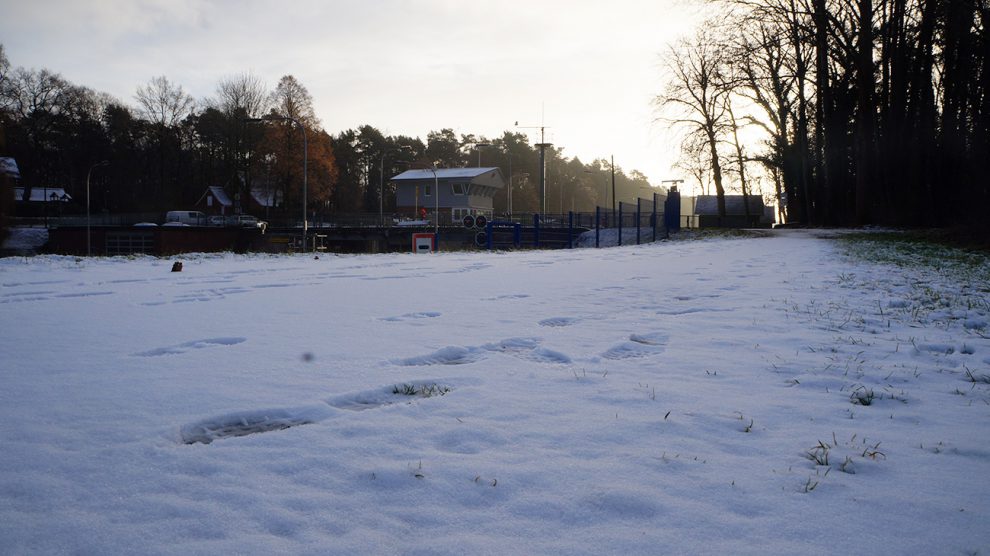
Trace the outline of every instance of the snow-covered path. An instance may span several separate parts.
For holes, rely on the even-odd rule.
[[[682,241],[600,250],[365,256],[196,256],[183,258],[184,272],[170,273],[172,259],[0,258],[0,553],[596,554],[775,553],[961,554],[990,551],[990,292],[930,272],[855,262],[839,256],[835,242],[797,231],[765,238]]]

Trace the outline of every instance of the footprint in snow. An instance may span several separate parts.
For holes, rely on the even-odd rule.
[[[659,346],[667,344],[669,340],[669,335],[663,332],[651,332],[653,333],[633,334],[629,337],[630,341],[642,344],[654,346]]]
[[[540,339],[520,337],[504,339],[500,341],[479,346],[449,346],[425,355],[391,360],[394,365],[407,366],[452,365],[468,364],[484,359],[486,352],[503,353],[524,359],[541,363],[554,364],[568,364],[572,361],[567,355],[540,346]]]
[[[182,354],[194,349],[200,349],[219,345],[226,346],[230,346],[245,342],[248,339],[241,337],[228,337],[226,338],[215,338],[191,341],[176,345],[157,348],[150,350],[133,354],[134,356],[145,357],[152,357]]]
[[[393,385],[377,389],[340,395],[325,400],[328,405],[335,408],[351,411],[363,411],[403,402],[407,402],[417,398],[426,398],[442,396],[452,391],[452,386],[432,381],[422,380]]]
[[[317,406],[292,409],[270,409],[231,413],[191,423],[180,428],[180,439],[183,444],[209,444],[218,439],[245,436],[253,434],[287,429],[291,427],[317,422],[326,416],[327,409]]]
[[[578,322],[579,319],[575,318],[567,317],[553,317],[555,318],[550,318],[539,321],[539,326],[552,327],[563,327],[570,326]]]
[[[397,316],[385,317],[378,319],[387,322],[400,322],[410,320],[418,320],[430,318],[435,318],[441,316],[442,313],[433,311],[426,311],[420,312],[409,313]]]
[[[666,333],[658,332],[653,333],[639,334],[633,334],[629,337],[629,341],[623,342],[612,347],[602,354],[603,358],[615,360],[638,358],[650,356],[659,354],[665,352],[665,346],[669,338]]]
[[[561,364],[566,365],[572,362],[571,358],[560,352],[541,347],[539,347],[531,351],[518,354],[521,358],[541,363],[552,364]]]
[[[481,347],[487,351],[509,353],[520,353],[533,350],[539,346],[540,340],[537,338],[519,337],[505,339],[498,342],[486,344]]]
[[[720,309],[716,308],[700,307],[686,307],[688,308],[674,309],[664,309],[656,311],[656,315],[664,315],[675,316],[695,313],[714,312],[731,312],[733,309],[724,308]]]
[[[317,423],[335,415],[335,410],[364,411],[415,399],[442,396],[452,391],[452,386],[431,381],[415,381],[359,392],[345,394],[326,399],[325,403],[293,408],[276,408],[229,413],[197,421],[180,427],[179,438],[183,444],[210,444],[216,440],[282,430],[298,426]]]
[[[539,346],[541,340],[537,338],[509,338],[499,342],[483,345],[482,348],[488,351],[507,353],[522,359],[549,364],[569,364],[573,361],[565,354]]]
[[[394,360],[392,362],[397,365],[404,366],[452,365],[468,364],[481,359],[482,355],[479,349],[475,348],[458,346],[449,346],[429,354]]]
[[[484,301],[494,301],[516,299],[523,299],[531,296],[527,294],[508,294],[506,295],[502,295],[493,297],[485,298]]]

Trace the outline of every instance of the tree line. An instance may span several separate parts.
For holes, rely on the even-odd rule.
[[[716,0],[722,11],[721,19],[704,24],[696,34],[673,45],[666,54],[671,80],[655,101],[661,118],[682,129],[682,168],[705,188],[712,184],[721,200],[727,188],[747,192],[755,176],[764,176],[772,185],[784,220],[822,226],[875,224],[916,226],[985,225],[990,207],[990,179],[986,174],[990,137],[990,0]],[[739,140],[740,133],[759,136],[757,143]]]
[[[281,203],[268,217],[293,216],[301,210],[303,179],[303,132],[305,128],[307,206],[315,214],[371,212],[395,210],[389,178],[411,167],[466,167],[480,164],[499,167],[512,184],[512,211],[539,212],[539,153],[524,134],[508,131],[494,139],[440,129],[423,138],[386,135],[368,124],[331,135],[315,114],[312,96],[301,82],[291,75],[283,76],[272,90],[251,73],[220,78],[212,96],[198,100],[163,75],[137,87],[131,103],[71,82],[53,71],[12,67],[0,44],[0,155],[17,159],[25,198],[37,187],[62,187],[78,201],[85,198],[86,178],[91,178],[91,205],[95,213],[142,213],[191,208],[210,186],[221,186],[232,199],[246,198],[252,189],[264,189]],[[612,167],[603,157],[588,164],[563,156],[561,149],[551,148],[546,151],[547,211],[586,211],[611,203]],[[615,191],[619,202],[652,195],[653,191],[643,173],[615,168]],[[497,213],[508,210],[508,190],[502,190],[494,200]]]

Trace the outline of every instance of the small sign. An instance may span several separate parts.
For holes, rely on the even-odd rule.
[[[435,251],[435,234],[431,233],[414,233],[412,236],[412,243],[413,253],[419,254],[422,253],[431,253]]]

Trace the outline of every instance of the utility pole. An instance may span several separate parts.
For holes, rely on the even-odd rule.
[[[615,174],[614,155],[611,155],[611,173],[612,195],[612,205],[613,219],[615,218],[616,210],[616,193]]]
[[[546,185],[545,162],[545,149],[553,144],[545,142],[545,130],[547,126],[520,126],[517,120],[515,126],[524,129],[540,129],[541,139],[535,146],[539,147],[540,172],[539,181],[541,200],[541,212],[546,214]]]
[[[544,129],[541,125],[541,142],[535,145],[540,148],[540,185],[541,197],[542,213],[546,214],[546,184],[545,161],[545,148],[553,145],[544,141]]]

